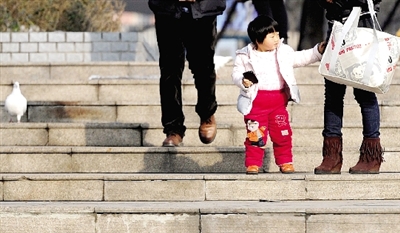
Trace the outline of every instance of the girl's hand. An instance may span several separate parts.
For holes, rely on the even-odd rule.
[[[245,78],[242,79],[242,84],[247,88],[248,88],[253,85],[253,84],[254,83],[249,80]]]

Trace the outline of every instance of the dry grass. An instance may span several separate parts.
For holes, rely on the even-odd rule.
[[[111,32],[120,30],[120,17],[125,7],[123,0],[0,0],[0,32],[11,31],[15,32],[22,31],[77,31],[97,32],[104,31]]]

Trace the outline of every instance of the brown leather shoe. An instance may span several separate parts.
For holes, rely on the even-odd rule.
[[[171,134],[166,137],[166,138],[163,142],[162,146],[165,147],[176,147],[181,145],[182,141],[182,137],[180,135],[176,134]]]
[[[199,137],[202,143],[207,144],[208,144],[214,141],[215,137],[216,137],[217,129],[216,123],[214,115],[212,115],[209,119],[203,120],[201,120],[201,124],[199,128]]]

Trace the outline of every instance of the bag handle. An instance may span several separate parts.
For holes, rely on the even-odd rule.
[[[373,32],[374,36],[371,50],[370,51],[365,68],[363,77],[362,79],[365,83],[369,78],[372,72],[374,57],[378,52],[379,46],[379,42],[376,27],[378,27],[381,31],[374,7],[373,0],[367,0],[369,12],[371,16],[373,27]],[[338,40],[336,40],[336,45],[332,53],[330,61],[331,66],[334,67],[338,59],[340,48],[341,50],[341,44],[345,37],[347,35],[351,28],[357,28],[361,12],[361,7],[353,7],[353,8],[350,14],[342,28],[342,32],[340,35]],[[380,67],[377,68],[380,69]]]
[[[379,24],[374,7],[374,5],[373,0],[367,0],[369,13],[371,17],[373,25],[373,28],[374,30],[379,29],[379,31],[383,31],[382,30]]]
[[[366,82],[371,75],[372,73],[373,63],[375,55],[378,54],[379,42],[376,27],[377,25],[381,31],[381,29],[374,9],[374,5],[372,0],[368,0],[368,6],[369,12],[371,16],[373,27],[373,31],[374,37],[372,47],[367,61],[362,80]],[[376,68],[381,69],[379,66]]]
[[[331,67],[334,67],[338,58],[339,52],[341,48],[341,44],[347,34],[350,30],[351,28],[356,27],[358,26],[359,18],[360,18],[361,8],[359,7],[354,7],[346,21],[342,28],[342,32],[339,38],[335,42],[336,44],[332,53],[330,61]],[[333,37],[334,33],[332,30],[332,35]],[[333,23],[337,23],[336,21]]]

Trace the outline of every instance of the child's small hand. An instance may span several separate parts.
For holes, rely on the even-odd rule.
[[[254,83],[249,80],[245,78],[242,79],[242,84],[247,88],[248,88],[253,85],[253,84]]]
[[[326,43],[327,42],[323,41],[321,42],[320,42],[318,46],[318,50],[320,54],[323,54],[326,48]]]

